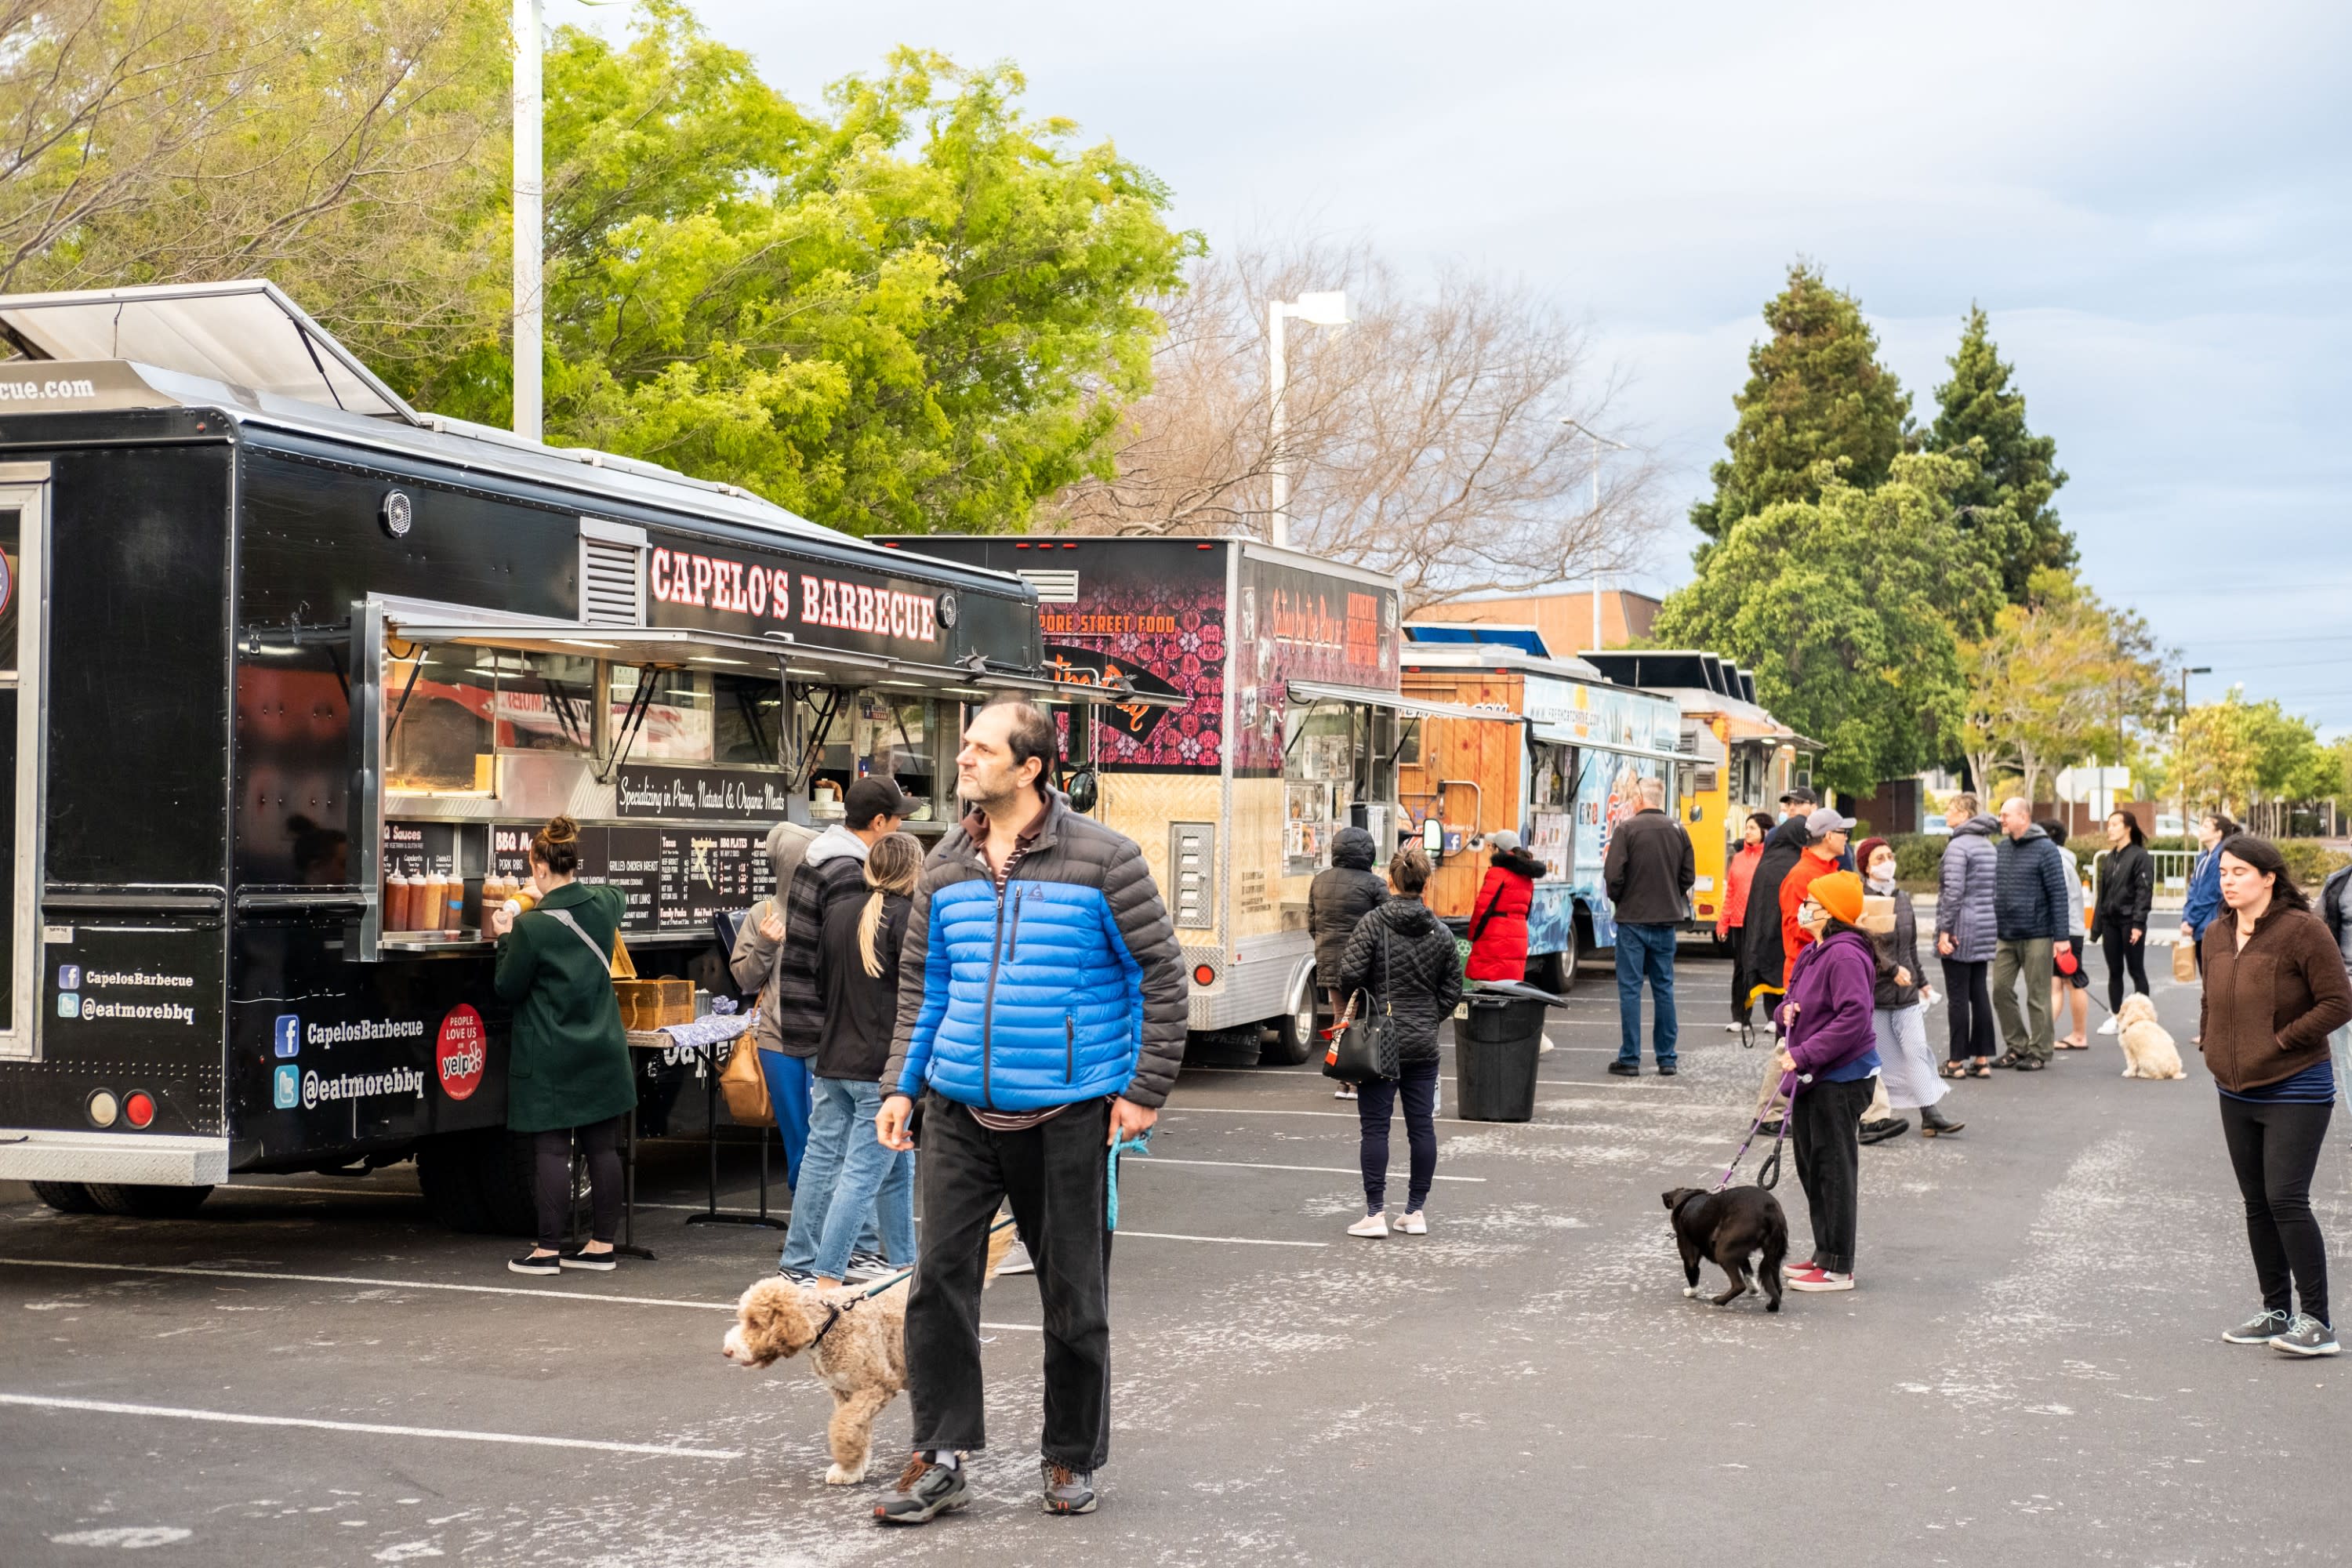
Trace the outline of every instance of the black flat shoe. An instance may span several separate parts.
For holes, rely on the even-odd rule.
[[[1641,1068],[1635,1064],[1629,1064],[1620,1060],[1612,1060],[1608,1066],[1607,1071],[1613,1076],[1627,1077],[1639,1077]]]
[[[524,1275],[547,1277],[560,1274],[562,1266],[561,1255],[553,1252],[538,1254],[527,1251],[524,1255],[508,1259],[507,1267],[510,1271]]]

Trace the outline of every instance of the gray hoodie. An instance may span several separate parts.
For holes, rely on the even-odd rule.
[[[776,1052],[783,1049],[776,1026],[776,979],[781,944],[764,938],[759,929],[763,918],[772,913],[782,922],[784,900],[794,872],[819,835],[812,828],[782,821],[770,829],[765,847],[775,879],[776,897],[755,905],[742,923],[730,959],[730,973],[738,991],[757,994],[760,1015],[752,1031],[756,1047]]]

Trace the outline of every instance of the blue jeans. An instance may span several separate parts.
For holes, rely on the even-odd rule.
[[[809,1136],[812,1110],[811,1090],[812,1077],[809,1059],[761,1048],[757,1053],[770,1097],[771,1106],[785,1152],[787,1186],[797,1189],[800,1170]]]
[[[1402,1064],[1396,1080],[1375,1079],[1359,1086],[1360,1159],[1368,1215],[1383,1213],[1390,1152],[1392,1105],[1402,1099],[1409,1152],[1409,1180],[1406,1213],[1421,1212],[1433,1184],[1437,1155],[1434,1120],[1439,1093],[1440,1062],[1434,1059]]]
[[[875,1121],[883,1097],[878,1083],[869,1080],[819,1078],[815,1081],[821,1103],[845,1100],[849,1108],[846,1143],[818,1242],[813,1270],[823,1278],[840,1279],[854,1249],[877,1250],[894,1267],[910,1266],[915,1260],[913,1199],[914,1152],[890,1150],[875,1135]],[[869,1238],[878,1236],[878,1247]]]
[[[1674,996],[1674,966],[1677,932],[1675,925],[1619,922],[1616,928],[1615,962],[1621,1013],[1621,1045],[1617,1060],[1638,1067],[1641,1058],[1641,990],[1645,974],[1651,984],[1654,1001],[1655,1060],[1660,1068],[1675,1066],[1678,1026]]]
[[[847,1154],[861,1130],[856,1120],[854,1080],[815,1078],[806,1145],[793,1188],[793,1205],[780,1268],[814,1272]],[[860,1250],[877,1250],[879,1245],[869,1202],[848,1211],[848,1224],[860,1228],[856,1239]],[[862,1130],[866,1142],[874,1142],[873,1106],[868,1106]],[[838,1271],[825,1277],[840,1279]]]

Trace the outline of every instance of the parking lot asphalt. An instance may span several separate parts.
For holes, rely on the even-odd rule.
[[[1858,1291],[1717,1308],[1685,1300],[1659,1194],[1712,1180],[1738,1142],[1762,1063],[1721,1030],[1724,967],[1685,956],[1682,1075],[1612,1079],[1617,1002],[1596,976],[1552,1015],[1532,1123],[1444,1122],[1429,1237],[1357,1241],[1356,1118],[1312,1069],[1188,1067],[1148,1159],[1124,1165],[1114,1288],[1116,1437],[1097,1515],[1049,1520],[1035,1510],[1039,1309],[1034,1279],[1002,1279],[985,1303],[991,1447],[974,1460],[975,1506],[918,1531],[880,1531],[866,1516],[908,1441],[903,1399],[880,1419],[875,1479],[845,1489],[821,1484],[827,1397],[802,1366],[744,1373],[717,1353],[735,1294],[773,1267],[776,1233],[681,1223],[702,1195],[699,1144],[648,1145],[639,1230],[660,1259],[542,1283],[505,1272],[506,1241],[446,1234],[427,1221],[410,1169],[240,1181],[187,1222],[143,1222],[0,1205],[0,1563],[86,1563],[125,1550],[223,1567],[448,1561],[715,1567],[903,1561],[1175,1564],[1734,1560],[1748,1563],[2336,1561],[2347,1368],[2219,1342],[2256,1297],[2208,1079],[2194,1058],[2194,990],[2165,986],[2158,1000],[2191,1068],[2189,1082],[2125,1081],[2110,1038],[2039,1075],[1958,1084],[1946,1104],[1967,1132],[1865,1148]],[[2340,1124],[2314,1194],[2338,1249],[2352,1216]],[[1793,1176],[1778,1189],[1804,1256],[1805,1207]],[[752,1166],[733,1151],[727,1176],[745,1202]]]

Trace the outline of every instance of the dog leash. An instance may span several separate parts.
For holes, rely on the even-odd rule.
[[[861,1302],[885,1292],[910,1277],[916,1266],[910,1264],[852,1297],[846,1306],[832,1308],[836,1316]],[[995,1222],[987,1234],[991,1236],[1014,1224],[1013,1218],[1008,1215]],[[824,1331],[828,1331],[833,1322],[829,1320],[824,1330],[821,1330],[817,1338],[821,1340]]]
[[[1784,1072],[1775,1092],[1785,1092],[1786,1105],[1777,1126],[1772,1151],[1758,1170],[1756,1184],[1769,1191],[1776,1185],[1781,1164],[1781,1149],[1796,1095],[1804,1079],[1794,1072]],[[1758,1116],[1713,1192],[1720,1193],[1727,1187],[1737,1168],[1759,1131],[1769,1109],[1768,1101],[1765,1110]]]
[[[1115,1233],[1118,1227],[1118,1173],[1119,1157],[1124,1152],[1149,1157],[1151,1129],[1146,1129],[1138,1137],[1116,1139],[1112,1143],[1107,1163],[1107,1229]]]

